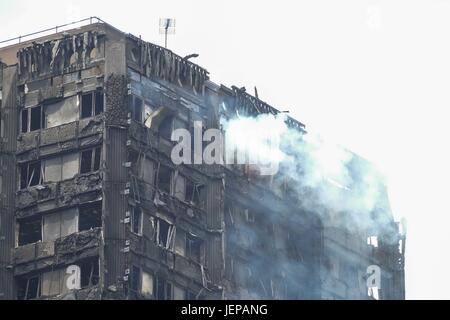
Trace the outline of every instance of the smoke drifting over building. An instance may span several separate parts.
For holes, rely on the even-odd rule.
[[[383,178],[369,162],[347,150],[327,143],[307,132],[305,126],[240,88],[212,83],[205,69],[169,50],[142,40],[100,21],[79,28],[0,48],[1,129],[0,134],[0,298],[7,299],[404,299],[405,230],[393,219]],[[202,133],[212,128],[224,131],[225,140],[234,140],[238,146],[248,137],[244,148],[252,154],[253,147],[265,139],[264,129],[278,139],[277,148],[262,156],[263,160],[277,162],[277,171],[270,175],[261,175],[260,168],[252,164],[174,164],[170,156],[175,143],[170,136],[175,129],[183,128],[195,135],[194,123],[200,123]]]

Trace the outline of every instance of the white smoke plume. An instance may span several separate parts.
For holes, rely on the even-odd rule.
[[[256,117],[237,117],[233,119],[222,121],[222,126],[225,133],[225,143],[228,151],[230,144],[241,152],[246,152],[255,159],[259,159],[259,164],[275,163],[278,170],[276,174],[279,178],[289,181],[289,188],[291,192],[295,192],[303,209],[318,213],[324,218],[335,217],[331,220],[337,226],[351,229],[358,228],[369,228],[376,232],[389,223],[391,217],[383,177],[372,164],[342,147],[333,143],[328,142],[316,134],[308,133],[303,133],[296,129],[290,128],[286,123],[286,114],[275,115],[263,114]],[[272,185],[271,188],[278,188],[281,186]]]

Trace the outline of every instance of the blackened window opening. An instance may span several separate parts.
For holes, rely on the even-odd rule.
[[[163,191],[169,194],[170,194],[171,188],[171,171],[169,167],[163,166],[161,164],[159,169],[158,176],[158,188]]]
[[[79,264],[81,276],[80,274],[80,284],[81,288],[91,287],[89,286],[97,285],[99,281],[99,261],[97,257],[95,258],[90,258],[83,261]]]
[[[41,178],[41,162],[39,161],[35,161],[37,162],[32,162],[20,165],[20,189],[24,189],[29,187],[38,185],[42,182]]]
[[[168,246],[168,240],[170,231],[172,226],[167,222],[163,220],[159,219],[158,222],[158,226],[157,243],[159,245],[166,247]]]
[[[80,172],[81,174],[98,171],[100,167],[101,151],[101,147],[96,147],[98,148],[82,151],[81,155],[81,159]]]
[[[141,234],[142,213],[141,209],[137,207],[134,207],[133,209],[132,222],[132,229],[133,233],[137,234]]]
[[[102,90],[98,90],[82,94],[81,101],[81,117],[82,119],[91,117],[102,113],[104,109],[104,99]]]
[[[35,107],[25,108],[21,111],[21,132],[23,133],[35,131],[44,128],[44,118],[42,114],[42,105],[41,107],[40,105]]]
[[[158,300],[171,300],[172,296],[172,284],[163,279],[159,277],[157,279],[157,291],[156,296]]]
[[[166,116],[161,122],[158,129],[159,135],[165,139],[170,140],[171,138],[173,127],[173,116]]]
[[[141,123],[143,121],[142,117],[143,109],[143,102],[140,98],[135,96],[131,96],[131,103],[130,101],[131,107],[131,118],[136,121]]]
[[[79,231],[83,231],[92,229],[97,228],[102,226],[102,201],[98,201],[93,203],[84,204],[79,207]]]
[[[32,243],[35,243],[42,240],[42,217],[33,217],[31,218],[26,218],[19,221],[19,228],[18,245],[21,246]]]
[[[34,276],[32,277],[23,277],[18,279],[17,283],[18,285],[17,296],[19,300],[24,300],[35,299],[39,297],[40,297],[41,293],[40,282],[40,277],[38,276]]]
[[[130,286],[132,290],[137,292],[139,289],[141,273],[140,267],[132,266],[131,275],[131,286]]]
[[[202,241],[200,238],[189,235],[187,235],[186,242],[186,246],[187,256],[197,262],[200,262],[201,255]]]

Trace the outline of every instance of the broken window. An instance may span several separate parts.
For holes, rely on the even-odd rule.
[[[97,148],[86,150],[81,152],[81,161],[80,172],[81,174],[98,171],[100,167],[101,151],[101,147],[97,147]]]
[[[90,92],[83,94],[82,93],[81,102],[81,117],[82,119],[91,117],[99,114],[103,112],[104,103],[103,92],[102,90],[97,90],[95,91]]]
[[[150,159],[145,156],[145,154],[141,154],[139,157],[138,166],[138,177],[142,179],[147,183],[153,185],[154,181],[154,162]]]
[[[186,201],[196,206],[201,206],[201,195],[204,186],[200,184],[198,184],[187,179],[186,184]]]
[[[171,193],[171,187],[172,171],[170,168],[166,166],[161,165],[159,166],[158,175],[158,187],[160,190],[165,192],[169,194]]]
[[[36,162],[31,162],[23,164],[20,165],[20,188],[23,189],[41,184],[42,182],[42,174],[41,161],[34,161]]]
[[[56,182],[64,180],[73,178],[78,173],[79,169],[79,153],[71,153],[62,156],[49,158],[43,161],[44,167],[44,182]]]
[[[139,290],[140,286],[141,275],[141,271],[139,267],[135,266],[132,266],[131,273],[131,279],[130,286],[131,290],[135,291],[136,292]]]
[[[185,256],[186,252],[186,232],[182,231],[184,230],[177,229],[175,239],[175,253],[176,253],[182,256]]]
[[[146,127],[150,128],[151,126],[151,116],[155,108],[146,102],[144,104],[144,115],[143,122]]]
[[[31,107],[30,116],[30,131],[35,131],[40,129],[43,127],[42,124],[42,107],[40,106],[32,108]]]
[[[158,130],[160,136],[165,139],[170,140],[172,135],[174,118],[173,116],[169,115],[164,118],[159,125]]]
[[[24,108],[21,112],[21,132],[24,133],[28,132],[28,128],[29,128],[28,124],[28,120],[29,108],[25,109]]]
[[[152,129],[156,131],[159,131],[160,126],[162,122],[168,118],[172,118],[173,116],[173,111],[166,107],[160,107],[156,109],[156,108],[146,103],[144,107],[145,116],[144,121],[145,126]],[[169,138],[170,140],[170,136],[169,134]]]
[[[44,127],[44,123],[43,119],[44,119],[42,112],[42,106],[39,105],[34,107],[24,108],[21,112],[21,132],[24,133],[39,130]]]
[[[84,204],[79,206],[79,231],[83,231],[92,229],[97,228],[102,226],[102,201],[96,201],[98,202]]]
[[[99,115],[99,114],[103,113],[104,109],[104,100],[103,93],[101,90],[97,90],[95,94],[95,105],[94,109],[95,115]]]
[[[161,219],[157,219],[156,232],[156,237],[155,239],[157,244],[167,249],[173,248],[173,244],[174,226],[166,221]]]
[[[78,231],[78,217],[77,208],[72,208],[67,210],[46,215],[43,218],[43,238],[44,242],[53,241],[62,237],[69,235]]]
[[[45,106],[43,111],[44,117],[45,128],[49,128],[61,125],[72,122],[77,121],[79,117],[79,95],[74,96],[65,98],[62,100]]]
[[[141,209],[137,207],[133,207],[133,210],[131,222],[132,232],[136,234],[141,235],[142,233],[142,213]]]
[[[155,280],[157,280],[157,289],[156,296],[157,300],[171,300],[173,296],[172,291],[172,287],[171,283],[160,277],[159,277]]]
[[[142,118],[143,110],[143,101],[139,97],[132,95],[130,97],[130,106],[131,118],[136,121],[140,123],[144,122],[143,121],[143,116]]]
[[[174,177],[174,196],[180,200],[183,201],[185,200],[186,188],[186,181],[185,177],[179,174],[178,175],[178,171],[176,171]]]
[[[19,278],[17,282],[18,286],[17,296],[19,300],[24,300],[35,299],[39,297],[40,297],[41,293],[40,282],[40,277],[38,276],[33,276],[31,277],[23,277]]]
[[[202,240],[199,238],[191,234],[187,234],[186,239],[186,255],[191,259],[197,262],[200,262],[201,260]]]
[[[35,217],[22,219],[18,221],[19,227],[18,246],[22,246],[28,244],[37,242],[42,240],[42,217],[38,216],[40,217]]]
[[[145,296],[153,296],[154,292],[153,279],[153,275],[150,274],[144,271],[142,273],[141,290],[141,294]]]
[[[90,258],[78,263],[80,270],[81,275],[80,276],[80,284],[81,288],[84,288],[99,284],[99,261],[98,257],[94,257],[96,258]]]

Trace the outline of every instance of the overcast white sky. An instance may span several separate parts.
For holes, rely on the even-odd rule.
[[[337,141],[376,163],[388,177],[391,202],[396,217],[407,217],[408,233],[406,253],[407,299],[450,299],[450,279],[447,275],[450,265],[450,231],[450,187],[449,116],[450,98],[450,0],[375,0],[245,1],[241,0],[155,1],[49,1],[18,1],[0,0],[0,40],[91,16],[98,16],[120,29],[154,43],[163,44],[163,38],[158,32],[159,17],[176,17],[176,35],[169,36],[169,48],[180,54],[199,53],[196,62],[209,70],[213,81],[227,85],[246,86],[249,92],[256,85],[260,98],[282,110],[290,110],[292,116],[305,123],[307,127]]]

